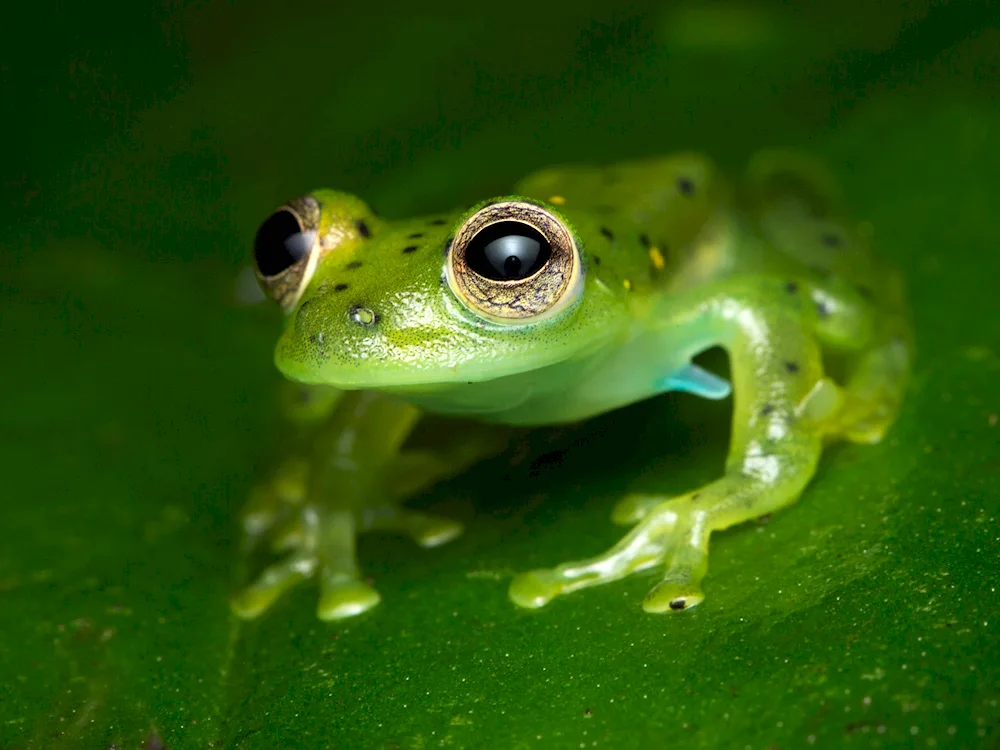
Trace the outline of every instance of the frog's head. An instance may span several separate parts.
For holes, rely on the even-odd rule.
[[[420,389],[491,380],[560,363],[591,352],[616,333],[624,319],[622,301],[597,281],[588,282],[577,236],[565,217],[547,204],[515,196],[481,203],[463,214],[397,222],[380,221],[359,198],[332,191],[318,191],[280,207],[260,226],[255,243],[256,271],[264,291],[281,305],[290,318],[276,349],[276,364],[287,377],[302,382],[348,388]]]

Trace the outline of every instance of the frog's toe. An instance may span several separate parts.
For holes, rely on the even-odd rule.
[[[244,619],[253,619],[267,610],[277,599],[285,591],[311,575],[316,566],[316,559],[305,556],[293,556],[286,560],[270,566],[251,584],[230,598],[230,606],[235,615]]]
[[[681,611],[692,608],[703,601],[704,597],[700,587],[694,582],[687,580],[663,580],[648,593],[642,604],[644,611],[657,614],[668,612]]]
[[[309,530],[301,516],[296,516],[282,526],[277,526],[272,532],[271,548],[274,553],[278,554],[304,547],[307,543],[307,535]]]
[[[380,602],[381,598],[377,591],[366,583],[347,576],[325,578],[321,586],[322,591],[317,610],[317,617],[324,621],[331,621],[344,619],[361,614],[375,606]]]
[[[640,522],[655,508],[664,502],[664,497],[660,495],[650,495],[635,493],[631,493],[624,496],[615,506],[612,511],[612,522],[621,525],[628,525]]]
[[[454,520],[440,517],[426,516],[423,523],[417,524],[409,532],[412,538],[422,547],[429,548],[439,546],[451,541],[461,535],[464,529],[463,525],[459,522]]]
[[[253,548],[267,535],[274,535],[274,530],[287,520],[295,507],[301,505],[304,499],[306,465],[299,459],[288,461],[266,482],[253,488],[241,515],[241,522],[248,548]]]
[[[531,571],[517,576],[510,585],[509,596],[519,606],[533,608],[544,606],[555,596],[621,579],[636,572],[666,563],[664,578],[647,596],[643,603],[644,610],[653,614],[689,609],[705,599],[700,584],[708,569],[708,514],[698,503],[699,497],[725,491],[717,487],[711,491],[703,490],[672,499],[661,496],[629,496],[623,506],[633,517],[641,512],[643,516],[636,526],[615,545],[603,554],[584,560],[564,564],[552,569]]]
[[[891,426],[895,418],[895,412],[880,403],[868,403],[857,400],[850,399],[844,409],[830,425],[827,429],[828,432],[847,441],[859,444],[875,444],[881,442]]]
[[[853,425],[845,431],[845,438],[851,442],[861,444],[875,444],[881,442],[885,436],[891,424],[890,419],[882,422],[860,422]]]
[[[519,575],[512,581],[509,591],[510,598],[519,606],[533,608],[544,606],[555,596],[621,579],[633,573],[656,565],[666,558],[671,531],[676,520],[676,514],[669,510],[650,514],[617,544],[603,554],[588,559],[570,562],[551,569],[537,570]]]
[[[363,531],[385,531],[407,535],[421,546],[427,548],[439,546],[448,542],[459,536],[465,529],[460,522],[444,517],[423,513],[394,505],[386,505],[370,508],[363,514],[361,526]]]
[[[305,579],[317,575],[321,591],[317,614],[321,620],[337,620],[357,615],[379,604],[380,597],[376,590],[361,580],[355,557],[356,535],[370,531],[386,531],[408,535],[423,547],[434,547],[452,540],[462,532],[463,526],[457,521],[388,504],[371,506],[361,511],[336,510],[317,503],[304,503],[290,515],[286,513],[282,522],[271,521],[266,535],[273,553],[288,555],[284,560],[268,567],[255,582],[231,598],[231,607],[238,616],[245,618],[257,617],[270,607],[283,592]]]
[[[539,608],[549,603],[562,590],[562,583],[557,575],[551,570],[536,570],[517,575],[510,584],[509,591],[509,596],[516,605],[525,608]]]

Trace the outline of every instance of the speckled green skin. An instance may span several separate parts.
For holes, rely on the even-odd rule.
[[[515,194],[539,201],[571,228],[582,256],[583,289],[573,304],[546,320],[515,325],[490,323],[462,304],[443,277],[451,237],[474,210],[397,222],[381,221],[354,197],[325,190],[312,194],[322,205],[319,233],[329,247],[294,307],[276,350],[276,364],[291,381],[329,389],[300,421],[313,449],[262,490],[246,519],[250,538],[267,538],[291,554],[233,599],[235,610],[246,617],[260,613],[292,582],[316,574],[323,590],[318,615],[326,620],[356,614],[378,602],[378,593],[360,580],[353,555],[354,534],[375,527],[404,531],[426,546],[446,541],[461,531],[456,524],[399,509],[400,500],[503,446],[502,432],[483,426],[547,424],[580,420],[671,389],[665,378],[683,369],[700,351],[720,345],[730,353],[734,397],[732,441],[723,476],[680,497],[625,495],[612,514],[616,522],[636,524],[618,545],[597,557],[518,575],[509,592],[519,606],[540,607],[559,594],[623,577],[637,570],[662,564],[665,576],[643,602],[647,612],[682,610],[701,602],[710,533],[771,512],[796,500],[816,470],[822,447],[832,438],[871,443],[882,438],[898,410],[909,369],[911,341],[901,281],[871,253],[871,229],[849,219],[835,187],[820,167],[795,153],[765,152],[754,158],[742,180],[730,183],[701,155],[685,154],[600,168],[566,167],[534,173],[515,188]],[[407,436],[426,412],[477,418],[432,450],[408,448]],[[374,314],[359,323],[358,308]]]

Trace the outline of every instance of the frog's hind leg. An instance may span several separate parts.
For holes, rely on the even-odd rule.
[[[912,359],[912,337],[902,281],[897,272],[881,263],[872,250],[871,225],[852,220],[834,179],[824,165],[805,155],[781,151],[765,151],[752,158],[746,177],[746,198],[766,240],[780,252],[800,264],[801,271],[788,278],[785,289],[798,303],[820,342],[831,371],[843,387],[843,404],[822,428],[828,436],[863,443],[877,442],[883,437],[899,410]]]
[[[778,282],[765,280],[738,285],[693,308],[689,317],[682,314],[664,324],[718,331],[718,342],[729,350],[734,384],[733,438],[723,477],[701,488],[678,497],[647,495],[627,497],[616,512],[616,520],[639,522],[617,545],[597,557],[523,574],[513,580],[509,593],[517,605],[538,608],[560,594],[622,578],[634,572],[664,563],[666,567],[663,579],[647,596],[643,605],[648,612],[660,612],[686,609],[702,601],[701,581],[707,571],[710,533],[765,515],[795,501],[814,474],[823,445],[820,425],[839,404],[836,388],[823,373],[819,344],[794,305],[780,296]]]
[[[877,345],[854,358],[843,391],[843,406],[826,424],[825,430],[831,437],[844,439],[857,443],[876,443],[882,440],[889,428],[895,420],[901,405],[908,376],[912,354],[911,343],[903,330],[897,335],[891,334]]]
[[[813,311],[813,325],[829,368],[835,372],[840,386],[838,408],[828,411],[819,429],[831,439],[843,439],[858,443],[875,443],[880,441],[894,421],[901,405],[912,362],[912,335],[897,277],[888,271],[883,275],[878,299],[874,299],[875,292],[863,285],[859,287],[846,279],[804,280],[799,286],[803,304]]]

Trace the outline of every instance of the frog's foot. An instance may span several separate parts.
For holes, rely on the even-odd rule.
[[[700,584],[707,570],[708,537],[707,512],[696,503],[699,493],[693,493],[668,500],[661,496],[635,495],[627,497],[615,511],[615,519],[623,523],[642,515],[640,523],[618,543],[604,554],[588,559],[564,564],[552,569],[538,570],[519,575],[512,582],[509,593],[515,603],[526,608],[542,607],[558,595],[620,579],[636,572],[667,562],[667,568],[663,579],[644,600],[643,607],[647,612],[660,612],[690,608],[704,599]]]
[[[462,533],[463,527],[460,522],[431,514],[427,514],[392,505],[386,505],[366,509],[360,514],[361,524],[361,531],[384,531],[406,535],[422,547],[430,548],[442,545],[454,539]]]
[[[868,444],[880,442],[896,419],[901,404],[909,368],[910,351],[902,338],[891,341],[864,357],[846,386],[844,404],[832,426],[832,431],[850,442]]]
[[[895,420],[900,407],[909,368],[910,351],[903,338],[895,338],[861,357],[845,386],[836,386],[829,378],[823,378],[798,406],[797,413],[814,424],[817,430],[823,434],[856,443],[871,444],[880,442]]]
[[[367,508],[357,513],[341,510],[335,511],[306,505],[292,520],[273,534],[272,546],[275,551],[288,552],[283,560],[266,568],[255,581],[230,599],[232,610],[244,619],[254,618],[267,610],[282,593],[303,580],[316,577],[321,591],[316,616],[325,621],[342,619],[363,613],[378,604],[380,596],[374,588],[360,579],[355,556],[355,541],[357,533],[376,530],[402,533],[409,536],[422,546],[430,547],[445,543],[462,533],[462,526],[457,522],[393,506]]]
[[[617,503],[612,511],[612,522],[621,525],[630,525],[638,522],[645,518],[652,510],[663,503],[665,499],[663,495],[655,494],[629,493]]]
[[[305,485],[308,468],[307,462],[299,459],[285,461],[268,481],[254,488],[241,515],[241,522],[247,547],[252,549],[269,533],[287,521],[296,507],[301,505],[305,496]]]
[[[509,592],[514,603],[527,608],[542,607],[558,595],[620,579],[638,571],[662,564],[666,566],[663,578],[643,600],[643,610],[653,613],[686,610],[704,600],[701,583],[708,569],[708,547],[711,532],[760,516],[788,503],[799,494],[812,466],[812,451],[793,458],[784,468],[790,471],[776,483],[773,476],[733,472],[697,491],[671,498],[653,495],[629,495],[615,510],[615,521],[639,521],[625,537],[605,553],[589,559],[567,563],[551,569],[536,570],[519,575],[512,581]]]

